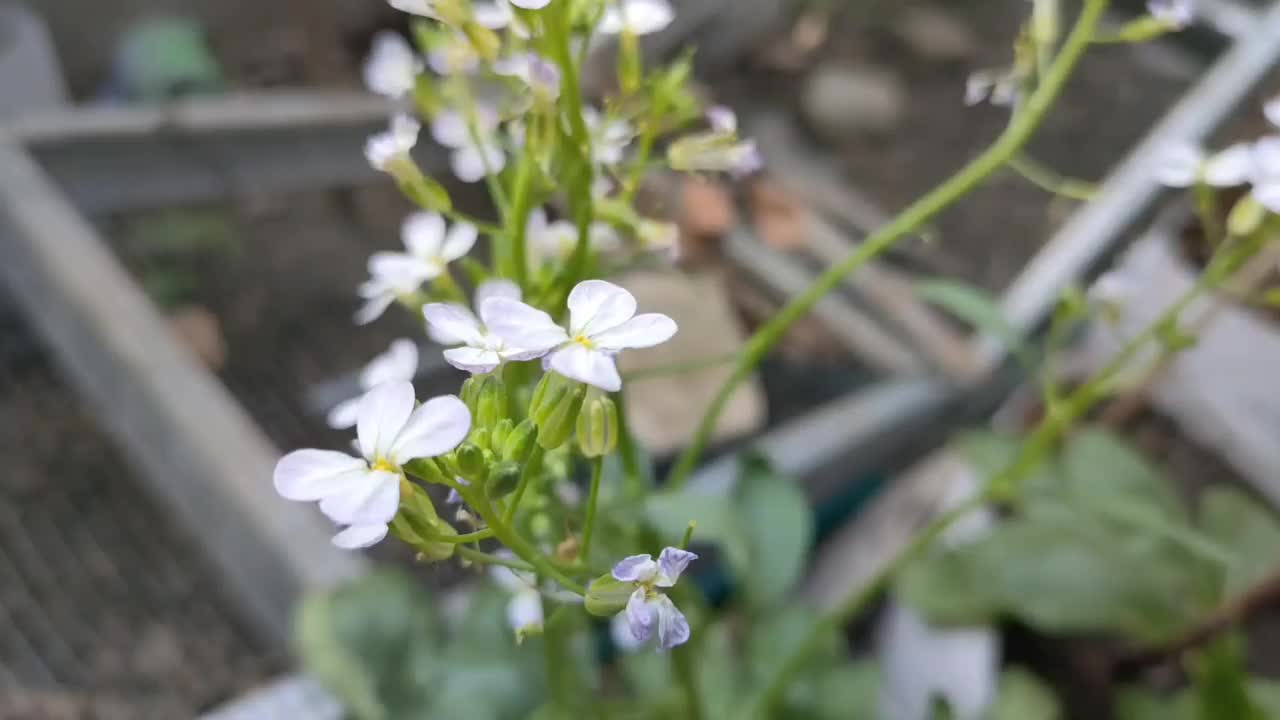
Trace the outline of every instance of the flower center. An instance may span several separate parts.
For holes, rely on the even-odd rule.
[[[384,458],[377,458],[371,465],[371,470],[376,471],[382,471],[394,473],[399,473],[399,468],[394,463]]]
[[[572,342],[581,345],[590,350],[595,350],[595,343],[588,337],[582,334],[579,334],[573,337]]]

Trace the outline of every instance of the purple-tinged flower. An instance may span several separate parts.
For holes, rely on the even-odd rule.
[[[464,501],[457,489],[451,488],[445,500],[446,504],[453,505],[461,505]],[[460,476],[455,478],[455,482],[462,487],[470,487],[470,482]]]
[[[455,111],[445,111],[438,114],[431,123],[432,134],[438,143],[452,149],[451,167],[456,177],[464,182],[476,182],[491,174],[498,174],[506,165],[506,154],[494,135],[499,123],[498,114],[488,107],[479,106],[474,115],[474,127],[470,127],[467,119],[462,113]]]
[[[657,561],[647,554],[630,556],[617,563],[612,570],[612,577],[619,582],[632,583],[635,588],[623,611],[632,636],[639,643],[647,642],[656,633],[659,647],[664,650],[673,648],[687,641],[691,634],[686,617],[659,588],[673,587],[688,565],[699,556],[694,553],[674,547],[667,547],[661,552]]]
[[[625,120],[608,118],[593,107],[585,107],[583,111],[583,119],[592,137],[593,159],[599,165],[615,165],[623,159],[626,150],[635,135],[634,127]]]
[[[332,450],[306,449],[291,452],[279,461],[274,472],[273,481],[276,491],[285,499],[307,502],[318,501],[321,511],[333,521],[347,527],[333,538],[334,545],[349,549],[367,547],[382,540],[398,511],[404,464],[413,459],[434,457],[449,452],[459,445],[470,431],[471,417],[466,405],[455,396],[440,396],[415,407],[414,388],[409,382],[388,382],[373,388],[360,402],[357,426],[357,447],[360,457]]]
[[[359,386],[364,393],[386,382],[412,380],[418,370],[419,360],[418,349],[415,342],[404,337],[393,341],[388,350],[372,359],[361,371],[358,378]],[[359,408],[362,395],[336,404],[327,415],[327,424],[334,429],[341,430],[355,427],[358,421]]]
[[[561,88],[561,73],[556,65],[535,53],[530,52],[516,55],[496,61],[492,67],[495,74],[519,79],[529,88],[537,99],[546,103],[554,102],[559,96]]]
[[[547,313],[520,302],[504,298],[488,299],[481,310],[489,330],[510,346],[527,349],[531,357],[544,357],[543,365],[564,376],[613,393],[622,388],[614,357],[624,349],[652,347],[667,341],[677,332],[677,324],[669,317],[661,313],[636,314],[637,305],[634,296],[623,288],[603,280],[588,280],[580,283],[571,291],[567,302],[570,313],[568,330],[558,325]]]
[[[440,42],[429,50],[427,54],[427,63],[433,72],[441,76],[460,75],[472,74],[480,66],[480,57],[468,38],[461,33],[454,33]]]
[[[738,122],[737,117],[733,110],[724,105],[717,105],[708,109],[705,114],[708,122],[712,130],[718,133],[735,134],[738,130]]]
[[[1157,20],[1172,29],[1181,30],[1191,25],[1195,18],[1195,9],[1193,0],[1148,0],[1147,5],[1148,13]]]
[[[540,207],[531,211],[526,227],[526,238],[530,253],[530,258],[535,264],[554,259],[563,259],[571,255],[577,245],[578,233],[575,223],[563,219],[549,222],[545,210]],[[589,228],[589,243],[592,250],[598,252],[612,252],[621,248],[621,239],[613,228],[602,222],[593,222]]]
[[[458,369],[475,374],[490,373],[504,362],[527,360],[540,355],[508,345],[499,337],[490,332],[487,327],[492,309],[486,302],[491,298],[502,298],[518,302],[521,296],[519,287],[507,280],[494,280],[484,283],[477,289],[475,303],[479,316],[460,304],[430,303],[423,308],[429,335],[436,341],[446,345],[462,345],[444,351],[445,360]]]

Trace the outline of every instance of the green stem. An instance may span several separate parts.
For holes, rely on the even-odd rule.
[[[504,522],[509,525],[513,522],[517,510],[531,482],[532,478],[541,468],[541,462],[544,451],[540,445],[535,444],[528,457],[523,468],[519,482],[506,509],[504,517]]]
[[[586,562],[589,558],[589,551],[595,525],[599,497],[599,493],[604,457],[597,457],[592,460],[592,467],[590,485],[581,544],[578,555],[579,562]]]
[[[500,239],[505,235],[503,229],[496,224],[483,220],[455,208],[450,208],[442,211],[445,217],[454,222],[460,222],[469,224],[474,226],[481,232]]]
[[[515,559],[502,557],[472,549],[464,546],[460,546],[454,550],[459,557],[476,564],[501,566],[524,572],[534,572],[533,566],[525,562]]]
[[[1076,23],[1039,87],[1030,96],[1016,117],[989,148],[946,181],[911,205],[886,225],[871,235],[850,255],[824,272],[807,290],[786,305],[748,340],[741,357],[729,378],[723,383],[701,421],[692,443],[682,454],[670,474],[667,486],[678,489],[684,485],[703,452],[720,416],[736,388],[749,376],[792,324],[802,317],[827,293],[837,286],[845,276],[892,247],[897,241],[916,230],[970,192],[1014,157],[1029,140],[1047,115],[1086,50],[1109,0],[1087,0]]]
[[[503,520],[486,495],[482,492],[468,492],[463,494],[464,498],[489,526],[497,539],[517,556],[529,563],[537,573],[553,580],[568,590],[579,595],[585,595],[585,588],[560,571],[553,562]]]
[[[574,4],[567,2],[558,2],[544,16],[550,39],[553,59],[560,68],[562,75],[562,97],[566,103],[565,112],[569,121],[571,140],[585,159],[585,167],[589,174],[594,172],[592,139],[583,114],[584,105],[577,67],[574,61],[571,45],[571,15]],[[571,212],[574,217],[578,233],[578,239],[564,274],[557,278],[558,284],[562,285],[564,294],[585,276],[589,253],[591,220],[594,213],[592,195],[588,191],[584,196],[571,198]],[[586,187],[591,186],[591,178],[587,177]],[[574,207],[572,203],[583,203],[582,207]],[[558,283],[565,278],[567,282]]]
[[[1098,188],[1096,184],[1062,175],[1025,154],[1017,154],[1009,159],[1008,166],[1030,183],[1051,194],[1074,200],[1087,202],[1095,196]]]
[[[512,203],[507,220],[508,233],[511,240],[509,274],[521,288],[525,288],[528,262],[526,250],[528,217],[530,213],[530,192],[532,184],[534,161],[531,156],[533,151],[530,141],[531,132],[526,135],[525,148],[520,157],[515,177]]]
[[[456,544],[466,544],[476,542],[494,537],[492,529],[486,528],[485,529],[463,534],[444,536],[446,535],[434,535],[428,539],[433,542]]]

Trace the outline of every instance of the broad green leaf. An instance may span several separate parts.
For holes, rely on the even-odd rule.
[[[1110,432],[1095,428],[1085,428],[1075,434],[1062,451],[1061,463],[1071,495],[1083,501],[1114,502],[1118,497],[1149,505],[1173,518],[1185,518],[1186,511],[1170,483],[1124,440]]]
[[[733,705],[744,694],[745,686],[728,626],[725,621],[721,620],[703,629],[697,664],[697,676],[702,718],[730,717]]]
[[[1031,366],[1030,355],[1022,335],[1004,316],[997,301],[985,291],[970,285],[950,280],[937,279],[919,283],[916,287],[917,293],[925,300],[940,307],[977,330],[998,340],[1017,356],[1024,365]]]
[[[1004,670],[1001,675],[996,701],[987,714],[985,720],[1059,720],[1062,716],[1062,711],[1053,689],[1035,675],[1025,670],[1015,667]]]
[[[1249,676],[1245,672],[1243,640],[1237,635],[1227,635],[1217,639],[1206,648],[1192,668],[1195,698],[1196,720],[1268,720],[1268,716],[1251,697]]]
[[[803,717],[813,720],[879,720],[880,716],[878,708],[881,674],[878,664],[872,661],[843,663],[820,670],[808,679],[813,688],[812,703]]]
[[[999,589],[982,578],[982,569],[979,565],[980,557],[973,547],[965,546],[960,548],[939,551],[909,564],[896,578],[895,594],[905,603],[925,615],[931,622],[943,625],[981,625],[994,620],[1004,607]]]
[[[417,590],[407,578],[395,573],[378,573],[358,582],[308,599],[300,611],[297,627],[298,647],[305,667],[339,698],[358,720],[406,720],[419,717],[423,708],[429,707],[443,671],[440,661],[440,635],[428,596]]]
[[[1280,521],[1267,507],[1238,490],[1221,486],[1208,489],[1200,501],[1200,523],[1205,533],[1233,552],[1235,563],[1223,572],[1222,595],[1231,596],[1243,592],[1280,566]]]
[[[749,570],[742,579],[748,600],[757,608],[774,606],[791,596],[791,591],[803,572],[813,540],[814,529],[812,513],[804,494],[792,480],[777,475],[763,458],[754,456],[744,458],[734,500],[737,511],[737,526],[747,531],[744,536],[749,547]]]

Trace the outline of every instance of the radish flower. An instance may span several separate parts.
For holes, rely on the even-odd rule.
[[[465,404],[455,396],[439,396],[415,408],[414,390],[410,383],[398,381],[381,384],[363,397],[358,410],[357,439],[358,457],[331,450],[299,449],[283,457],[276,466],[273,480],[276,491],[286,499],[304,502],[318,502],[321,511],[333,521],[346,527],[333,538],[334,545],[349,549],[368,547],[382,540],[399,508],[401,482],[405,479],[402,466],[412,459],[434,457],[451,451],[461,443],[470,430],[471,418]]]
[[[685,616],[659,588],[672,588],[689,564],[698,557],[695,553],[668,546],[661,552],[657,562],[648,554],[630,556],[617,563],[612,570],[612,577],[621,582],[633,583],[635,588],[623,612],[633,638],[639,643],[647,642],[656,632],[659,648],[668,650],[686,642],[690,636],[690,628]]]
[[[391,118],[389,130],[371,136],[366,142],[364,150],[366,158],[374,169],[390,173],[397,162],[412,162],[409,154],[416,144],[421,127],[417,120],[404,113],[398,113]]]
[[[491,173],[496,175],[505,167],[506,161],[505,153],[494,135],[499,123],[497,114],[489,108],[481,106],[476,109],[474,132],[462,114],[456,111],[447,111],[439,113],[432,122],[431,133],[438,143],[453,150],[451,157],[451,167],[454,174],[459,180],[470,183],[479,181]]]
[[[490,298],[500,298],[518,302],[521,296],[519,287],[506,280],[493,280],[482,284],[476,291],[475,306],[480,313],[479,317],[469,309],[458,304],[432,303],[424,306],[423,310],[430,337],[443,345],[463,345],[443,352],[447,362],[459,369],[475,374],[489,373],[507,360],[527,360],[538,355],[510,346],[487,329]]]
[[[1192,24],[1195,18],[1195,10],[1193,0],[1148,0],[1147,5],[1148,13],[1157,20],[1170,28],[1178,30],[1184,29]]]
[[[621,380],[613,357],[624,349],[652,347],[668,340],[677,332],[677,325],[670,317],[657,313],[636,315],[636,301],[633,295],[621,287],[602,280],[588,280],[577,284],[568,297],[570,320],[568,330],[556,324],[547,313],[520,302],[504,298],[487,299],[482,311],[488,329],[510,347],[524,348],[533,357],[543,356],[543,365],[564,376],[611,392],[621,389]]]
[[[411,381],[417,372],[419,361],[418,346],[411,340],[402,338],[393,341],[388,350],[372,359],[361,371],[358,378],[358,384],[362,391],[366,392],[386,382],[403,381]],[[331,428],[340,430],[355,427],[358,421],[359,408],[363,395],[339,403],[333,407],[327,415],[327,423]]]
[[[457,223],[447,230],[444,218],[436,213],[418,212],[409,216],[402,225],[402,240],[407,252],[379,252],[371,256],[368,263],[371,279],[360,287],[359,294],[366,299],[366,304],[357,314],[357,324],[366,324],[378,318],[397,297],[414,292],[425,282],[435,279],[445,273],[449,263],[466,255],[475,244],[479,231],[468,223]]]
[[[615,35],[627,31],[637,36],[641,36],[659,32],[669,26],[675,17],[674,7],[666,0],[615,0],[608,3],[597,27],[597,31],[605,35]]]

